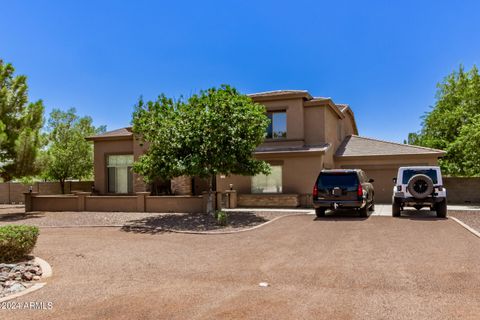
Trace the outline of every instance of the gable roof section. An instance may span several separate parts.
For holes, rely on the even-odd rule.
[[[401,155],[436,155],[440,157],[444,155],[446,151],[418,146],[397,143],[375,139],[363,137],[355,135],[350,136],[347,136],[337,150],[335,156],[343,158],[348,157],[359,157],[378,156]]]
[[[133,137],[132,128],[130,127],[123,127],[125,128],[115,129],[117,130],[110,131],[97,135],[89,137],[85,138],[90,141],[103,140],[116,140],[129,139]]]
[[[355,117],[353,112],[348,104],[336,104],[337,108],[345,115],[346,115],[350,116],[348,117],[351,122],[354,132],[355,135],[358,135],[358,129],[356,123]]]
[[[339,109],[342,113],[343,112],[348,108],[349,108],[349,105],[347,104],[342,104],[336,103],[336,105]]]

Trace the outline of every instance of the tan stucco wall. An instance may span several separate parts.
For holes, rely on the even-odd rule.
[[[0,183],[0,203],[15,203],[24,202],[24,193],[29,191],[30,186],[32,187],[32,191],[44,195],[57,195],[61,194],[60,183],[52,181],[50,182],[36,182],[29,184],[25,184],[14,182],[4,183]],[[65,181],[65,193],[67,194],[73,191],[90,191],[94,181]]]
[[[275,158],[264,158],[262,159],[273,164],[280,164],[283,166],[282,175],[283,193],[292,193],[299,194],[312,192],[314,182],[323,166],[323,159],[322,155],[315,155],[317,156],[312,156]],[[233,184],[233,188],[238,191],[239,194],[244,193],[251,193],[251,177],[245,176],[232,175],[224,178],[217,176],[217,190],[222,192],[229,189],[229,183]]]
[[[303,100],[301,99],[290,99],[288,100],[283,100],[267,102],[261,102],[266,107],[267,111],[286,110],[287,118],[287,139],[304,140],[304,133]]]
[[[26,203],[25,208],[26,212],[33,211],[79,211],[102,212],[162,212],[197,213],[206,212],[206,198],[203,196],[147,196],[144,191],[132,196],[92,196],[87,193],[81,193],[76,195],[62,196],[54,196],[30,194],[26,195]]]
[[[341,120],[335,112],[330,108],[325,108],[325,142],[332,144],[333,150],[336,150],[339,145],[342,142],[339,138],[338,131],[338,127],[340,124],[340,120]]]
[[[305,107],[303,113],[305,119],[304,124],[305,140],[305,144],[310,145],[318,145],[322,144],[326,142],[325,137],[325,107],[321,106],[316,106],[312,107]]]
[[[116,140],[94,141],[94,167],[95,185],[95,189],[100,193],[107,193],[107,183],[106,162],[107,156],[111,154],[134,154],[133,142],[132,138],[127,140]]]
[[[137,211],[137,196],[90,196],[86,198],[85,211],[93,211],[106,212],[110,211],[125,212],[133,212]]]
[[[192,213],[196,213],[203,212],[203,200],[202,196],[163,196],[159,197],[153,196],[146,196],[146,212],[169,212]]]
[[[393,184],[392,180],[397,174],[398,168],[402,166],[435,165],[437,165],[438,161],[436,157],[432,156],[391,156],[389,157],[365,157],[362,159],[354,159],[337,161],[336,165],[340,168],[359,168],[364,170],[368,177],[374,179],[375,199],[377,203],[391,203],[392,197]]]
[[[77,211],[78,205],[78,200],[76,196],[42,196],[34,199],[37,200],[32,202],[31,210],[34,211]]]
[[[345,117],[342,121],[343,125],[342,124],[343,130],[343,136],[342,141],[345,136],[356,134],[355,130],[353,126],[353,122],[355,121],[352,116],[349,112],[346,112]]]
[[[467,203],[480,204],[480,177],[464,177],[460,178],[452,177],[443,177],[443,183],[447,190],[447,201],[450,203],[458,203],[462,204]]]

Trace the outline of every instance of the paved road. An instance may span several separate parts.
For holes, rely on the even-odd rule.
[[[18,302],[54,302],[53,310],[40,311],[0,311],[0,319],[210,319],[214,318],[237,319],[477,319],[480,312],[480,240],[453,221],[422,217],[393,219],[385,217],[372,217],[365,219],[338,216],[317,220],[311,215],[286,217],[257,230],[238,234],[226,235],[139,234],[127,233],[115,228],[42,229],[35,253],[50,262],[55,273],[45,288],[16,300]],[[258,286],[263,280],[271,285],[265,289]]]

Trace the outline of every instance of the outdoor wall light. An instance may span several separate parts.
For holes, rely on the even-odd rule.
[[[233,190],[233,184],[229,184],[230,190]]]
[[[29,193],[32,193],[33,189],[33,186],[29,186]]]

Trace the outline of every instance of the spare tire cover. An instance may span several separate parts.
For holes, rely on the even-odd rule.
[[[408,182],[407,189],[414,198],[419,199],[423,199],[429,196],[433,192],[434,188],[433,182],[431,178],[426,175],[422,174],[417,174],[412,176]]]

